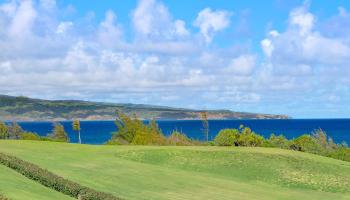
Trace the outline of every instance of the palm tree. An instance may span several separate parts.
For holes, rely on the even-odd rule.
[[[207,142],[209,141],[209,128],[208,115],[206,111],[202,111],[200,114],[200,115],[202,122],[203,128],[203,132]]]
[[[78,120],[74,120],[73,123],[73,130],[78,132],[78,136],[79,144],[81,144],[80,129],[81,131],[80,125],[80,121]]]

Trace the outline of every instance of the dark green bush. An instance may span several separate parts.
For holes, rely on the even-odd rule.
[[[22,160],[16,157],[0,153],[0,163],[14,170],[28,178],[40,183],[45,186],[75,198],[78,198],[82,200],[116,200],[120,199],[115,197],[110,194],[99,192],[95,190],[81,185],[77,183],[71,181],[52,173],[45,169],[43,169],[38,166],[28,162]]]

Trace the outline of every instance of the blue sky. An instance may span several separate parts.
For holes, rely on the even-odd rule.
[[[0,0],[0,90],[0,94],[19,95],[49,99],[78,99],[98,101],[137,103],[204,109],[228,109],[240,111],[280,114],[287,114],[296,118],[348,118],[350,111],[350,2],[346,0],[322,1],[273,0],[265,1],[250,0],[244,1],[216,0],[185,1],[165,0],[131,0],[127,1],[115,0],[96,1],[40,0]]]

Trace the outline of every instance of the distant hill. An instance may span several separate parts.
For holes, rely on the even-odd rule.
[[[5,121],[11,120],[24,121],[37,121],[66,120],[76,119],[87,120],[110,120],[115,119],[115,111],[118,109],[128,114],[135,113],[140,119],[172,119],[176,120],[185,119],[199,119],[201,110],[188,109],[138,104],[105,103],[73,100],[50,100],[34,99],[26,97],[17,97],[4,95],[0,95],[0,120]],[[208,110],[208,118],[211,119],[286,119],[290,117],[283,115],[261,114],[241,112],[236,112],[228,110]]]

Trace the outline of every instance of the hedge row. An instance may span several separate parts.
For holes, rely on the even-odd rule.
[[[0,194],[0,200],[10,200],[8,198]]]
[[[28,162],[22,160],[16,157],[0,153],[0,163],[14,170],[30,179],[31,179],[45,186],[75,198],[82,200],[122,200],[115,197],[110,194],[97,191],[61,177],[45,169],[43,169],[38,166]]]

